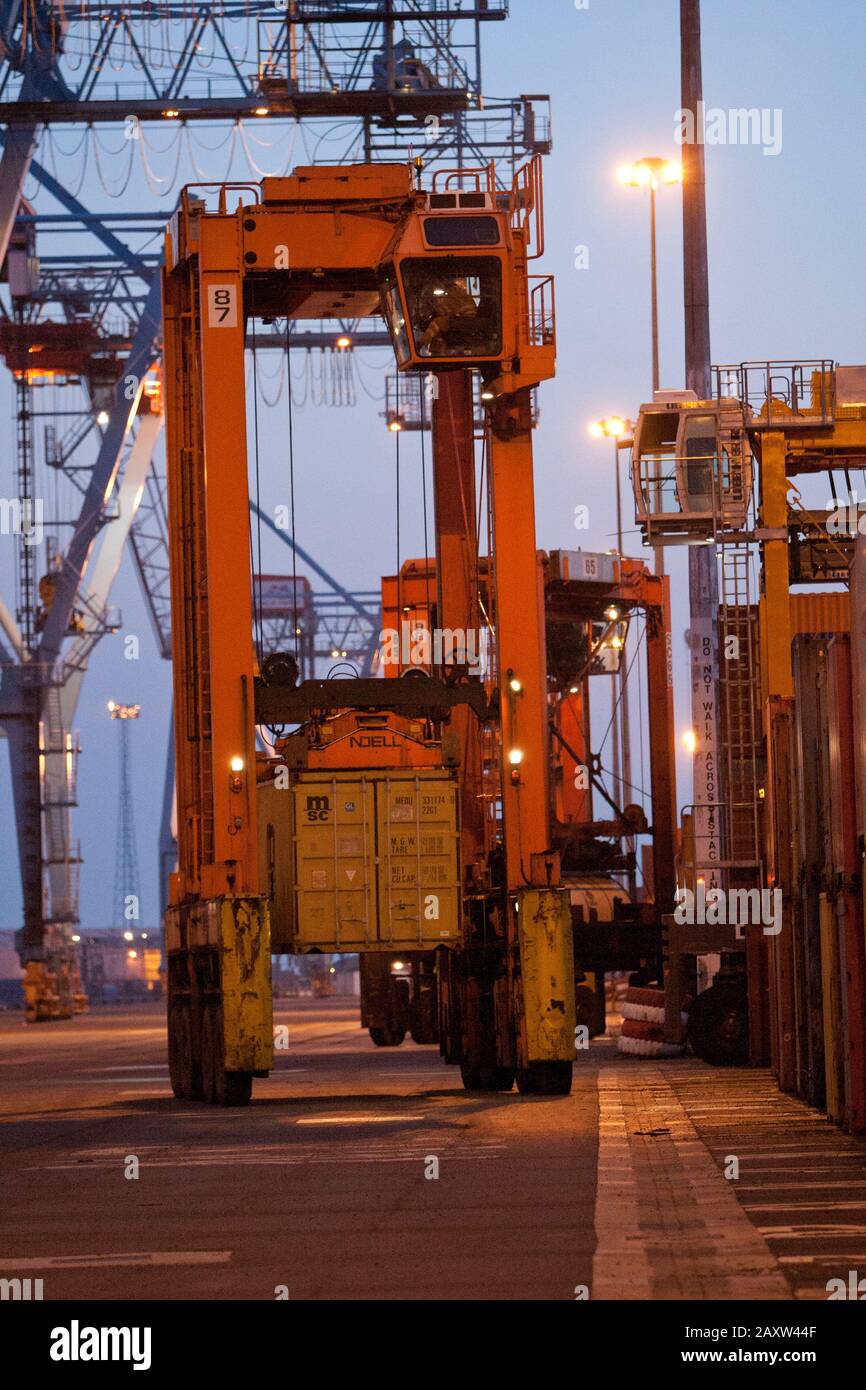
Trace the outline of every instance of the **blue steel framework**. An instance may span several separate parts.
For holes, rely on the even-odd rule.
[[[55,464],[77,483],[83,501],[55,575],[52,597],[36,641],[31,596],[20,615],[29,640],[16,643],[0,632],[0,720],[9,742],[24,904],[20,951],[25,966],[69,966],[78,887],[46,911],[44,826],[51,813],[40,765],[72,744],[69,726],[90,649],[110,624],[107,607],[108,587],[88,600],[84,583],[88,562],[123,478],[122,460],[147,408],[144,385],[160,356],[159,259],[141,248],[161,220],[152,213],[92,213],[36,156],[42,131],[58,124],[121,123],[136,139],[145,123],[294,120],[326,133],[345,130],[342,159],[423,158],[424,164],[458,169],[497,160],[506,170],[550,145],[549,100],[541,95],[485,102],[482,95],[481,25],[507,19],[507,4],[411,0],[260,3],[47,3],[43,0],[0,0],[0,263],[14,231],[86,231],[101,247],[98,253],[44,257],[39,288],[17,315],[71,322],[85,298],[88,318],[108,340],[107,308],[123,308],[130,331],[99,350],[114,353],[116,381],[101,398],[103,424],[94,462],[82,464],[78,454],[93,430],[95,398],[56,450]],[[171,655],[164,481],[152,459],[143,486],[128,521],[128,539],[162,656]],[[373,595],[351,595],[297,545],[295,555],[329,586],[316,596],[317,656],[328,662],[336,651],[369,666],[380,623]],[[388,335],[343,321],[293,330],[292,347],[332,349],[338,336],[349,335],[354,347],[388,344]],[[46,215],[24,210],[22,195],[28,173],[64,211]],[[162,877],[172,858],[169,759],[160,840]],[[71,671],[64,645],[71,635],[77,659],[75,695],[62,704]],[[19,397],[19,435],[28,433],[27,379]],[[76,616],[89,601],[86,641],[75,633]],[[57,805],[74,805],[74,787],[66,783]],[[65,858],[75,860],[65,811]],[[262,518],[290,548],[293,539]],[[256,346],[269,345],[259,329]]]

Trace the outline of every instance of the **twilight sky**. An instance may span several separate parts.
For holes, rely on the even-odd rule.
[[[547,250],[544,268],[557,276],[558,379],[541,387],[542,420],[535,439],[539,546],[606,550],[614,543],[614,493],[610,445],[589,438],[587,423],[604,414],[633,415],[649,394],[648,197],[615,181],[618,164],[645,155],[677,155],[674,137],[679,85],[677,0],[590,0],[578,10],[573,0],[512,0],[509,22],[483,26],[485,91],[490,97],[549,92],[553,98],[554,153],[545,163]],[[708,108],[758,107],[781,113],[781,151],[769,157],[757,145],[708,147],[707,164],[713,361],[722,363],[764,358],[829,357],[850,364],[866,360],[862,331],[864,213],[862,65],[866,44],[866,5],[857,0],[703,0],[704,96]],[[132,729],[137,825],[145,923],[156,921],[156,852],[168,712],[169,670],[157,657],[135,577],[127,562],[112,597],[123,608],[124,630],[141,636],[141,660],[125,661],[121,637],[104,639],[93,657],[79,712],[82,747],[76,832],[82,841],[82,929],[108,925],[112,903],[119,743],[105,709],[108,698],[141,702],[143,719]],[[395,566],[393,444],[378,415],[383,406],[361,391],[354,409],[308,408],[295,412],[297,539],[349,588],[370,589]],[[683,386],[680,195],[668,188],[658,195],[662,385]],[[0,759],[0,881],[3,885],[0,930],[20,925],[20,898],[6,758]],[[271,509],[287,499],[284,401],[262,433],[263,502]],[[423,553],[418,436],[404,437],[403,556]],[[679,731],[687,724],[685,567],[679,555],[671,561]],[[7,421],[2,491],[14,497],[13,400],[6,371],[0,382],[0,417]],[[373,352],[359,371],[369,391],[378,392],[387,355]],[[12,543],[0,536],[0,591],[11,605]],[[147,209],[156,201],[137,174],[122,205]],[[96,210],[108,206],[94,174],[87,176],[82,194]],[[289,553],[266,537],[263,567],[280,569]],[[589,506],[590,531],[574,532],[572,520],[576,505]],[[588,247],[589,268],[575,269],[575,247]],[[691,800],[682,760],[679,803]],[[628,549],[637,554],[640,541],[627,521]],[[53,210],[41,193],[36,206]]]

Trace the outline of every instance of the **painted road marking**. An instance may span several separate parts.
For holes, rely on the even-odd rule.
[[[386,1115],[378,1114],[344,1115],[299,1118],[294,1122],[298,1126],[312,1126],[370,1124],[402,1124],[427,1120],[427,1115],[409,1115],[395,1113]]]
[[[18,1271],[33,1269],[47,1269],[70,1270],[103,1267],[153,1267],[175,1265],[184,1266],[227,1263],[231,1258],[233,1251],[169,1251],[53,1256],[24,1259],[0,1260],[0,1268]]]
[[[148,1071],[157,1070],[168,1073],[168,1068],[165,1062],[150,1064],[130,1064],[118,1065],[93,1069],[95,1073],[100,1074],[122,1071]]]
[[[598,1244],[592,1260],[592,1299],[680,1298],[684,1289],[700,1289],[703,1298],[789,1299],[792,1295],[769,1246],[750,1221],[691,1122],[686,1110],[659,1068],[642,1066],[639,1079],[634,1069],[615,1066],[599,1072],[597,1080],[599,1116],[598,1177],[594,1223]],[[639,1137],[638,1132],[663,1131],[658,1139]]]

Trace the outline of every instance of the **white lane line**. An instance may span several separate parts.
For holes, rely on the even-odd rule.
[[[825,1202],[743,1203],[744,1210],[760,1212],[770,1212],[775,1211],[793,1213],[817,1211],[831,1211],[866,1210],[866,1201],[847,1201],[841,1200]]]
[[[768,1240],[774,1242],[782,1240],[817,1240],[862,1238],[866,1226],[857,1223],[833,1224],[804,1223],[800,1225],[782,1225],[757,1228]],[[848,1258],[848,1251],[842,1251],[840,1257]]]
[[[786,1256],[778,1254],[777,1259],[780,1264],[793,1265],[797,1264],[812,1265],[828,1265],[832,1267],[837,1267],[840,1261],[866,1261],[866,1252],[861,1253],[845,1251],[841,1254],[837,1252],[832,1254],[806,1254]]]
[[[373,1114],[311,1117],[300,1118],[295,1121],[296,1126],[309,1126],[371,1124],[401,1124],[426,1120],[427,1115],[408,1115],[401,1113],[392,1115]]]
[[[421,1076],[435,1076],[444,1079],[452,1079],[449,1075],[448,1071],[444,1066],[441,1068],[429,1069],[405,1068],[401,1070],[383,1071],[377,1074],[383,1076],[400,1076],[407,1080]]]
[[[18,1271],[33,1269],[47,1269],[70,1270],[103,1267],[154,1267],[176,1265],[194,1265],[221,1264],[229,1262],[233,1252],[228,1250],[208,1251],[168,1251],[48,1256],[26,1259],[0,1260],[0,1268]]]
[[[142,1083],[150,1085],[163,1085],[168,1073],[166,1072],[165,1077],[127,1076],[110,1078],[106,1077],[96,1077],[91,1079],[81,1078],[39,1078],[37,1084],[41,1086],[54,1085],[62,1088],[75,1086],[122,1085],[133,1083]],[[33,1086],[35,1083],[23,1080],[16,1084]]]
[[[760,1185],[743,1185],[738,1182],[736,1190],[739,1194],[750,1193],[793,1191],[797,1192],[827,1190],[835,1190],[843,1192],[866,1187],[866,1181],[847,1181],[822,1182],[818,1181],[812,1182],[786,1183],[773,1182]]]
[[[285,1068],[279,1067],[270,1072],[268,1076],[264,1078],[258,1078],[258,1080],[272,1080],[277,1079],[281,1076],[291,1074],[296,1074],[308,1071],[312,1069],[308,1067],[303,1067]]]
[[[118,1065],[93,1069],[95,1074],[102,1074],[114,1072],[139,1071],[159,1071],[168,1074],[168,1068],[165,1062],[151,1064],[142,1064],[142,1063]]]

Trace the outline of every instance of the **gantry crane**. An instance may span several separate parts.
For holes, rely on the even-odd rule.
[[[413,146],[423,147],[427,163],[498,158],[509,172],[523,155],[550,149],[549,98],[482,99],[481,26],[507,19],[507,4],[442,4],[437,0],[337,0],[324,6],[308,0],[239,0],[238,4],[131,3],[97,0],[55,5],[0,0],[0,261],[23,228],[31,237],[37,221],[53,230],[84,230],[98,242],[96,256],[66,255],[50,275],[63,322],[41,325],[55,350],[71,344],[79,359],[85,342],[83,315],[94,329],[107,307],[125,312],[126,362],[102,332],[89,334],[94,357],[104,369],[112,355],[116,370],[98,383],[102,399],[96,403],[86,374],[92,417],[107,416],[95,462],[88,457],[89,431],[75,429],[52,450],[51,467],[89,485],[68,552],[53,555],[51,645],[23,670],[28,625],[36,620],[34,556],[22,551],[23,636],[0,602],[0,721],[9,736],[25,916],[18,949],[30,977],[28,1019],[54,1016],[56,962],[74,963],[71,931],[78,920],[79,853],[70,833],[75,779],[63,770],[77,756],[72,721],[86,661],[76,643],[74,690],[66,680],[71,662],[60,659],[61,615],[85,601],[93,630],[108,630],[98,605],[108,599],[92,585],[94,542],[117,498],[121,517],[111,520],[111,543],[127,535],[162,657],[171,652],[163,480],[156,460],[137,477],[159,413],[139,410],[133,469],[121,463],[135,412],[115,383],[141,379],[160,349],[157,257],[127,238],[147,232],[153,213],[91,213],[58,175],[36,156],[59,124],[95,127],[112,123],[122,128],[124,157],[144,151],[149,127],[192,130],[203,121],[232,122],[245,148],[244,122],[293,121],[326,136],[339,121],[345,130],[345,157],[398,158]],[[280,537],[333,591],[315,599],[322,655],[346,651],[365,667],[373,656],[376,616],[357,595],[348,595],[282,531]],[[358,347],[380,343],[381,332],[359,333],[351,319],[297,328],[292,347],[330,353],[341,338]],[[21,195],[29,174],[62,210],[45,216],[20,215]],[[32,414],[25,399],[18,409],[19,458],[33,457]],[[160,840],[160,863],[173,859],[169,765]],[[8,346],[44,352],[46,342],[32,338]],[[50,879],[51,915],[45,916],[44,878]],[[39,301],[47,301],[45,262]],[[29,370],[19,394],[29,395]]]
[[[445,948],[448,959],[448,1058],[461,1064],[466,1085],[564,1094],[570,1090],[575,1028],[570,904],[548,829],[547,671],[535,535],[531,422],[531,389],[554,374],[553,281],[530,273],[530,260],[542,251],[540,164],[536,159],[521,173],[505,206],[489,171],[438,177],[426,192],[406,165],[307,167],[250,191],[221,187],[217,209],[209,212],[196,188],[186,189],[167,238],[164,283],[165,373],[177,759],[179,863],[166,919],[171,1077],[176,1094],[232,1104],[248,1101],[253,1077],[273,1065],[270,950],[378,952],[402,943]],[[383,313],[400,370],[431,373],[470,404],[469,371],[480,371],[491,418],[489,484],[492,499],[493,661],[483,680],[458,663],[450,678],[292,682],[283,665],[257,671],[252,648],[253,601],[249,554],[244,339],[247,316],[328,318],[347,310],[358,318]],[[470,558],[477,550],[474,515],[464,511],[466,454],[451,444],[434,461],[439,626],[466,631],[476,623],[477,597]],[[256,755],[255,726],[271,730],[278,757]]]
[[[642,561],[610,553],[556,550],[538,555],[539,582],[543,589],[548,693],[549,839],[560,856],[562,883],[569,893],[575,966],[576,1019],[591,1037],[606,1030],[604,975],[628,970],[644,980],[661,978],[662,920],[674,905],[676,815],[669,600],[669,580],[653,574]],[[361,956],[361,1019],[377,1046],[399,1046],[408,1032],[416,1043],[450,1045],[440,1033],[438,998],[442,982],[446,1004],[448,983],[433,951],[406,950],[405,944],[391,953]],[[429,556],[405,561],[399,574],[383,578],[380,665],[384,678],[433,676],[462,660],[455,648],[460,634],[437,628],[438,589],[435,558]],[[609,776],[603,762],[605,738],[597,750],[592,738],[591,688],[632,655],[622,674],[634,690],[641,647],[646,655],[645,706],[647,711],[648,785],[635,787]],[[447,440],[455,438],[454,391],[450,390],[432,420],[421,407],[418,420],[436,425],[434,446],[440,454]],[[492,612],[490,565],[482,553],[474,567],[480,612]],[[490,658],[487,629],[481,629],[465,658],[470,669],[485,670]],[[495,794],[483,777],[475,784],[464,782],[467,813],[471,820],[474,801]],[[466,416],[457,437],[461,458],[472,459]],[[462,508],[464,488],[455,494]],[[640,891],[632,886],[641,874]]]
[[[712,368],[713,396],[701,400],[694,391],[660,393],[641,407],[632,461],[637,520],[650,544],[717,544],[719,553],[722,716],[715,805],[691,807],[684,818],[679,887],[693,890],[715,873],[725,889],[749,893],[772,888],[781,894],[781,921],[777,933],[723,919],[668,926],[666,1031],[670,1040],[681,1040],[691,957],[718,954],[722,967],[689,1013],[688,1039],[698,1054],[716,1063],[773,1063],[781,1086],[815,1102],[813,1087],[824,1072],[801,1035],[815,1029],[822,955],[819,890],[842,924],[851,1028],[860,1080],[858,1129],[866,1122],[866,1091],[862,1084],[862,927],[849,898],[862,845],[851,833],[850,862],[821,880],[822,854],[803,855],[804,824],[815,808],[797,805],[795,770],[807,754],[795,748],[797,725],[792,644],[797,635],[841,630],[816,594],[800,613],[794,586],[847,583],[856,532],[830,522],[830,513],[803,510],[794,479],[825,472],[835,498],[834,469],[844,474],[851,497],[850,471],[862,468],[866,455],[866,369],[825,358],[746,362]],[[811,974],[813,1001],[809,1022],[804,1023],[803,980]]]

